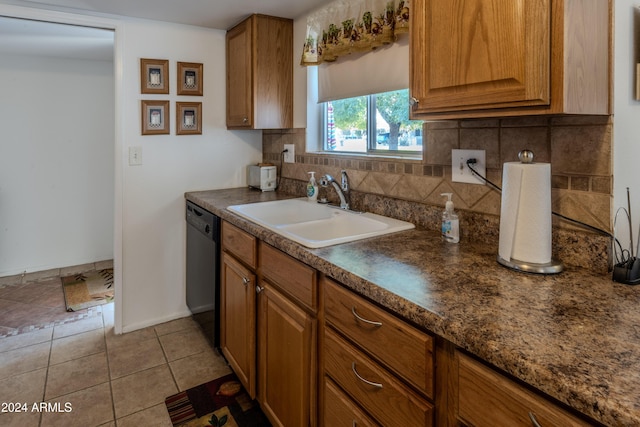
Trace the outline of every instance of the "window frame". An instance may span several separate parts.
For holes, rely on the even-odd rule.
[[[423,160],[423,153],[424,149],[416,150],[399,150],[379,149],[375,148],[377,144],[376,137],[377,137],[376,114],[376,98],[378,94],[369,94],[360,96],[366,96],[367,114],[367,125],[366,130],[367,134],[366,151],[329,150],[327,146],[328,138],[327,106],[329,101],[321,103],[320,113],[321,137],[320,152],[323,154],[332,154],[373,157],[385,157],[402,158],[412,160]]]

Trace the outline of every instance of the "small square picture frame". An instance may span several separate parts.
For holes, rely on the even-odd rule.
[[[202,135],[202,102],[176,102],[176,135]]]
[[[203,96],[203,63],[177,62],[177,94],[180,95]]]
[[[142,135],[151,135],[170,134],[170,114],[169,110],[170,102],[167,100],[141,100],[141,123]]]
[[[141,94],[169,94],[169,71],[168,60],[142,58],[140,60],[141,86]]]

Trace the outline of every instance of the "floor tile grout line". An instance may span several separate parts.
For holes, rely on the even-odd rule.
[[[169,359],[161,340],[160,339],[161,334],[160,336],[156,327],[154,327],[154,332],[158,341],[158,345],[159,344],[165,360],[165,364],[166,364],[168,368],[177,391],[181,391],[180,390],[177,380],[169,362]]]
[[[52,329],[51,337],[49,341],[49,352],[47,360],[47,367],[46,371],[44,384],[40,401],[45,402],[46,393],[47,387],[49,380],[49,375],[51,364],[51,357],[53,349],[54,334]],[[43,425],[42,424],[43,414],[42,411],[39,415],[39,426]]]
[[[27,345],[22,344],[18,347],[7,351],[38,345],[47,344],[49,351],[47,358],[44,384],[41,391],[42,401],[44,401],[49,384],[53,377],[51,368],[61,363],[71,362],[80,358],[75,356],[70,359],[54,364],[54,347],[58,341],[94,331],[101,330],[101,341],[105,348],[104,352],[106,358],[108,377],[107,379],[111,401],[111,417],[105,424],[120,425],[117,418],[114,390],[115,381],[156,368],[163,367],[168,369],[173,381],[174,389],[180,392],[179,379],[181,374],[173,368],[171,364],[205,353],[205,350],[196,351],[195,353],[182,356],[172,361],[168,360],[171,354],[171,346],[163,345],[163,336],[186,331],[192,329],[179,323],[177,330],[171,331],[171,327],[167,329],[158,328],[155,324],[153,328],[153,336],[159,345],[163,355],[162,363],[158,365],[127,374],[116,379],[112,379],[112,371],[113,357],[109,354],[108,337],[112,327],[112,322],[107,326],[107,314],[102,306],[101,308],[87,316],[60,324],[53,323],[45,327],[41,326],[28,332],[49,330],[48,337],[38,342],[32,342]],[[84,320],[96,316],[100,316],[101,326],[85,330],[81,328],[71,328],[63,332],[59,329],[78,320]],[[74,393],[82,393],[97,386],[105,387],[104,381],[100,383],[88,386],[48,399],[52,401],[56,401]],[[43,426],[48,420],[41,412],[37,426]],[[151,409],[155,404],[122,417],[120,419]],[[89,353],[80,357],[85,357],[99,354],[91,349]],[[163,400],[156,405],[164,405]],[[58,331],[64,335],[57,336]],[[94,265],[95,270],[98,267]]]
[[[113,391],[113,383],[111,370],[111,366],[107,343],[107,331],[105,319],[104,309],[101,314],[102,315],[103,331],[103,337],[106,356],[109,384],[109,389],[111,400],[112,420],[116,426],[117,424],[115,402]]]

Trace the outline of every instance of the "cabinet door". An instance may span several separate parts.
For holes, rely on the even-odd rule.
[[[258,399],[263,410],[274,425],[287,426],[315,426],[315,403],[313,408],[311,402],[315,402],[316,397],[315,389],[316,385],[316,351],[315,347],[316,321],[307,313],[265,282],[261,282],[261,291],[259,295],[259,377],[260,389]]]
[[[255,129],[283,129],[293,127],[293,20],[261,15],[257,15],[254,30],[253,40],[254,46],[254,91],[253,105],[254,113],[253,124]]]
[[[548,105],[550,101],[551,47],[550,43],[551,19],[551,9],[550,0],[415,0],[412,5],[410,87],[415,103],[412,110],[412,116],[436,112],[456,111]]]
[[[223,253],[223,257],[221,277],[221,335],[220,339],[222,351],[227,360],[252,398],[256,397],[256,381],[255,377],[256,359],[255,345],[256,341],[256,324],[255,275],[227,253]]]
[[[226,39],[226,79],[227,83],[226,92],[227,118],[227,127],[253,128],[253,107],[252,72],[253,68],[252,59],[252,16],[227,32]]]

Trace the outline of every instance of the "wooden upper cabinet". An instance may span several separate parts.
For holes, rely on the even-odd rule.
[[[413,0],[410,48],[410,90],[414,102],[410,116],[415,119],[434,119],[549,114],[610,114],[610,0]]]
[[[226,32],[226,77],[227,129],[280,129],[293,127],[293,20],[256,14],[251,16]]]

